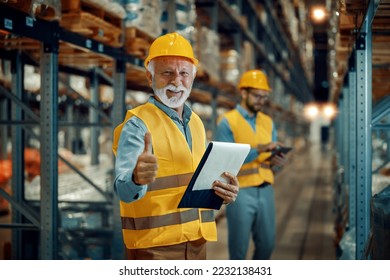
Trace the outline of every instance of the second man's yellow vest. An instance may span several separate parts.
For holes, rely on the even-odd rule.
[[[183,194],[205,150],[205,132],[201,119],[193,112],[189,124],[193,141],[191,151],[184,136],[174,123],[166,114],[150,102],[128,111],[124,122],[115,129],[113,147],[116,149],[122,127],[125,122],[134,115],[140,118],[145,124],[152,137],[153,152],[158,161],[158,173],[155,181],[148,185],[148,189],[144,197],[134,202],[128,203],[120,201],[120,211],[122,219],[122,227],[125,245],[128,249],[147,248],[151,247],[172,245],[202,238],[212,242],[217,240],[216,227],[213,210],[202,209],[177,208]]]
[[[224,115],[228,122],[232,131],[234,139],[236,143],[245,143],[250,144],[251,148],[255,148],[259,144],[267,144],[272,142],[272,119],[268,116],[260,112],[257,113],[256,126],[256,131],[253,130],[251,126],[240,113],[237,109],[234,109]],[[262,153],[253,161],[243,165],[237,177],[242,188],[246,187],[257,186],[265,182],[272,184],[274,183],[274,176],[269,163],[268,159],[271,153]]]

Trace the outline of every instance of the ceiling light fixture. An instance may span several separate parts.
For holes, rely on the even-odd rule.
[[[313,120],[317,117],[319,113],[319,109],[317,104],[313,103],[312,103],[304,106],[304,115],[307,119],[312,120]]]
[[[330,121],[331,120],[335,118],[337,114],[337,109],[335,105],[332,103],[327,102],[323,103],[311,103],[304,105],[304,109],[303,110],[304,115],[308,120],[313,121],[319,118]]]
[[[324,20],[326,16],[325,8],[321,7],[314,7],[312,11],[312,19],[316,22],[320,22],[324,21]]]

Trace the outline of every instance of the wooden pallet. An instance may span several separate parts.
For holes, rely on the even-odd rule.
[[[10,32],[4,30],[0,30],[0,38],[3,38],[10,34]]]
[[[122,25],[122,19],[116,15],[112,13],[111,13],[104,9],[87,1],[79,0],[63,0],[61,1],[62,5],[62,12],[63,14],[72,13],[78,13],[85,12],[93,15],[99,18],[100,18],[116,27],[121,29]]]
[[[59,63],[65,65],[73,66],[78,68],[83,67],[89,68],[98,66],[104,68],[113,67],[113,59],[109,57],[83,49],[68,43],[62,42],[59,49]]]
[[[60,23],[62,27],[76,33],[78,33],[95,40],[106,44],[115,47],[119,47],[123,45],[121,41],[122,32],[120,28],[116,27],[110,23],[101,18],[95,16],[87,12],[82,12],[78,13],[71,13],[63,14]]]
[[[19,49],[17,50],[35,51],[39,52],[40,48],[40,43],[37,41],[29,38],[21,37],[14,37],[8,38],[0,36],[0,48],[2,48],[8,50]]]
[[[112,68],[114,64],[112,58],[108,57],[65,42],[60,42],[59,49],[59,55],[58,59],[60,65],[65,65],[72,66],[80,68],[81,67],[89,68],[99,66],[97,67],[108,68],[106,67]],[[3,38],[0,35],[0,49],[11,50],[15,49],[27,52],[31,58],[38,62],[40,57],[41,51],[41,43],[35,40],[29,38],[21,37]]]
[[[122,37],[122,19],[117,16],[107,12],[107,11],[100,7],[78,0],[62,0],[62,18],[59,24],[64,28],[101,42],[114,47],[119,47],[123,46]]]
[[[127,65],[126,72],[127,82],[135,85],[137,84],[141,87],[150,88],[148,81],[146,77],[146,73],[145,68],[133,65]]]
[[[152,36],[136,27],[127,27],[125,31],[125,38],[126,43],[125,44],[127,52],[131,55],[144,59],[147,57],[148,51],[151,44],[155,38]]]
[[[61,15],[60,25],[64,28],[76,33],[78,33],[90,38],[114,47],[119,47],[123,46],[122,37],[122,19],[115,15],[106,11],[102,8],[89,3],[84,2],[80,0],[61,0]],[[34,16],[44,19],[49,20],[60,18],[60,16],[55,14],[55,7],[47,6],[42,4],[35,7]],[[32,12],[32,0],[8,0],[7,5],[29,14]]]

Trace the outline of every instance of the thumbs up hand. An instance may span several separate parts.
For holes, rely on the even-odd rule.
[[[150,132],[146,132],[144,140],[145,146],[143,153],[138,157],[137,163],[133,172],[133,180],[136,184],[143,185],[148,184],[154,181],[156,177],[158,168],[157,159],[152,153],[152,141]]]

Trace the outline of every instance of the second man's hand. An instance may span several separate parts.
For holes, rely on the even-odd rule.
[[[277,142],[271,142],[267,144],[258,144],[256,147],[257,151],[259,154],[267,152],[271,152],[276,149],[277,149],[278,146],[281,146],[281,144]]]

